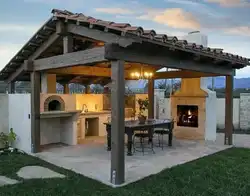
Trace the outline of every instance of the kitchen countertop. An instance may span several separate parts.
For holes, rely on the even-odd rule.
[[[81,110],[74,110],[72,111],[54,111],[42,112],[40,113],[40,117],[41,119],[46,118],[52,118],[65,117],[69,117],[74,115],[78,113],[79,115],[81,112]]]
[[[82,111],[80,115],[83,116],[90,115],[94,115],[107,114],[111,114],[111,111],[105,110],[101,111],[95,111],[83,112]]]

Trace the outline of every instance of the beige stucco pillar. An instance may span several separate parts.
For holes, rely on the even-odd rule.
[[[90,85],[86,85],[88,86],[85,86],[85,94],[90,94],[91,92],[91,90]]]
[[[56,74],[52,74],[42,73],[41,76],[41,93],[56,93]]]
[[[69,84],[63,84],[64,94],[69,94],[70,93],[69,90]]]

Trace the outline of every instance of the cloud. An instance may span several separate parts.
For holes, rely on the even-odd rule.
[[[23,45],[24,44],[13,44],[10,43],[6,44],[0,44],[0,70],[2,70],[2,69],[19,50],[20,50]]]
[[[208,2],[213,3],[217,3],[222,6],[225,7],[241,7],[250,6],[250,2],[249,2],[246,0],[205,0]]]
[[[0,24],[0,32],[12,33],[15,32],[15,33],[18,32],[24,34],[29,34],[29,35],[36,32],[40,27],[41,26],[36,25],[14,24]]]
[[[189,5],[193,6],[200,5],[200,2],[189,0],[164,0],[169,3],[181,4],[185,5]]]
[[[116,7],[118,8],[96,8],[95,11],[98,12],[104,13],[107,14],[119,14],[130,15],[136,13],[130,9],[120,8]]]
[[[1,41],[0,46],[0,71],[10,60],[21,48],[32,35],[41,27],[40,25],[26,24],[10,24],[0,23],[0,33],[3,37],[0,40]]]
[[[198,20],[189,12],[187,12],[180,8],[169,8],[171,9],[166,9],[162,11],[158,11],[154,10],[155,11],[148,11],[148,13],[140,16],[139,15],[138,19],[149,20],[151,20],[160,24],[163,24],[168,26],[168,27],[184,29],[190,29],[195,30],[200,29],[201,26]]]
[[[239,35],[246,36],[250,36],[250,26],[237,26],[239,27],[229,28],[224,31],[229,34]]]

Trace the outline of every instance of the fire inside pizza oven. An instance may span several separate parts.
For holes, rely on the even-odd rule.
[[[198,127],[198,106],[194,105],[177,105],[177,126],[190,127]]]

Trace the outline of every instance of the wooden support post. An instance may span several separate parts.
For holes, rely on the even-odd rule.
[[[149,79],[148,82],[148,97],[149,101],[148,112],[148,118],[154,118],[154,79]]]
[[[73,52],[73,37],[70,35],[66,35],[68,36],[64,36],[63,39],[63,53],[66,54],[64,53],[69,53]]]
[[[118,185],[124,183],[125,179],[125,169],[124,146],[124,142],[125,126],[124,122],[125,118],[125,100],[124,96],[125,92],[124,66],[124,61],[116,60],[118,61],[111,61],[111,77],[112,81],[111,96],[111,117],[112,121],[111,126],[111,183]]]
[[[15,82],[13,81],[9,83],[8,86],[8,94],[14,94],[15,92]]]
[[[40,94],[41,84],[40,79],[41,81],[40,73],[38,72],[32,72],[30,76],[31,76],[31,149],[32,153],[36,153],[40,151]]]
[[[69,88],[69,84],[63,84],[64,94],[69,94],[70,93]]]
[[[226,76],[226,84],[225,101],[225,142],[224,140],[225,145],[232,145],[233,127],[233,80],[234,80],[233,76]]]

